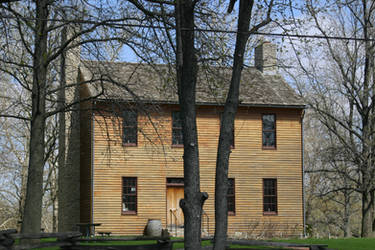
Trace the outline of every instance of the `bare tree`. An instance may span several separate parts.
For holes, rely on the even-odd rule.
[[[306,222],[309,226],[307,232],[310,235],[316,234],[324,236],[325,235],[351,237],[352,233],[358,236],[358,223],[360,214],[358,204],[360,200],[359,194],[355,192],[355,184],[347,178],[347,174],[353,176],[353,173],[348,172],[352,167],[348,161],[341,155],[342,151],[334,136],[324,125],[319,122],[317,114],[311,109],[306,112],[304,120],[304,131],[305,145],[304,149],[305,183],[305,210]]]
[[[220,130],[219,142],[217,156],[216,167],[215,190],[215,236],[214,249],[225,249],[226,245],[228,212],[227,204],[228,176],[228,168],[231,143],[233,135],[234,121],[239,102],[239,90],[241,78],[241,74],[243,67],[246,44],[250,35],[269,23],[271,20],[270,16],[273,6],[273,0],[266,4],[268,9],[265,19],[259,23],[254,25],[249,31],[254,3],[254,1],[244,0],[240,0],[239,7],[239,13],[237,33],[233,64],[232,75],[229,90],[224,108]],[[232,0],[229,5],[228,12],[232,12],[235,2]]]
[[[127,19],[121,15],[117,15],[113,12],[103,11],[103,5],[98,8],[86,5],[85,1],[52,2],[45,0],[31,1],[8,1],[0,4],[1,29],[7,37],[2,44],[6,52],[1,54],[0,61],[1,65],[0,70],[11,76],[16,84],[28,91],[31,97],[30,102],[23,102],[24,105],[31,107],[31,113],[29,117],[8,110],[0,114],[3,117],[12,117],[31,121],[28,164],[28,176],[22,232],[39,232],[41,224],[41,217],[43,189],[43,171],[45,164],[46,150],[46,119],[61,112],[71,110],[74,104],[74,100],[65,104],[63,109],[49,103],[56,103],[56,93],[60,88],[56,86],[57,59],[66,51],[85,45],[86,50],[90,53],[102,56],[98,43],[105,41],[117,41],[123,39],[124,29],[109,37],[105,32],[100,33],[101,29],[115,26]],[[59,32],[66,26],[70,26],[77,23],[81,25],[79,30],[75,31],[63,44],[53,42],[59,37]],[[71,15],[68,20],[61,16],[62,10],[68,11]],[[71,84],[65,88],[75,88],[76,84]],[[80,5],[85,5],[85,10],[80,9]],[[84,19],[83,13],[87,14]],[[17,46],[22,49],[16,50]]]
[[[294,43],[295,54],[297,58],[297,63],[304,74],[294,74],[297,83],[305,84],[307,92],[306,99],[317,114],[319,119],[335,142],[331,152],[332,163],[329,169],[322,168],[315,171],[343,176],[347,180],[341,183],[341,189],[345,190],[349,188],[361,194],[362,203],[362,237],[371,237],[373,229],[374,193],[375,189],[374,146],[375,119],[374,110],[375,105],[374,86],[374,26],[375,6],[373,1],[361,0],[363,1],[327,1],[323,3],[308,1],[306,5],[307,14],[312,17],[311,26],[317,34],[324,37],[322,41],[304,43],[306,49],[302,50],[297,49],[298,44]],[[342,37],[342,39],[332,39],[332,37]],[[316,59],[310,61],[306,58]]]
[[[201,223],[202,209],[204,202],[208,197],[208,193],[200,193],[199,158],[196,117],[196,102],[195,104],[197,75],[198,70],[197,65],[197,59],[195,54],[194,23],[194,16],[196,1],[187,1],[177,0],[176,5],[176,49],[177,82],[178,88],[179,101],[182,117],[182,125],[184,149],[184,198],[180,202],[180,206],[183,210],[185,221],[184,234],[185,240],[185,249],[201,249],[201,243],[200,238],[201,232]]]

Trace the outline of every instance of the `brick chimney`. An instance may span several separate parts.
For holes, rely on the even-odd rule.
[[[276,44],[274,44],[268,41],[265,41],[261,40],[258,45],[255,49],[255,67],[259,70],[265,74],[276,74],[278,69],[277,65],[276,50]]]

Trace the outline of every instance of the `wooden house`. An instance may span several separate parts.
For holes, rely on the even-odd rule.
[[[84,80],[97,79],[96,84],[81,84],[81,105],[80,214],[81,222],[102,223],[96,231],[109,231],[116,235],[141,235],[149,219],[160,219],[164,228],[173,229],[173,225],[183,226],[183,215],[178,203],[183,196],[184,185],[183,176],[183,153],[181,127],[176,82],[171,69],[164,65],[86,62],[82,72]],[[240,103],[235,120],[234,137],[229,165],[228,218],[228,234],[240,237],[300,235],[303,231],[304,221],[303,182],[303,131],[302,122],[305,105],[288,84],[277,74],[275,45],[265,43],[256,49],[256,67],[244,68],[241,82]],[[227,68],[209,67],[200,67],[197,90],[197,118],[200,164],[201,191],[207,192],[210,196],[203,206],[202,229],[205,234],[214,235],[214,199],[215,167],[220,124],[220,117],[228,88],[231,71]]]

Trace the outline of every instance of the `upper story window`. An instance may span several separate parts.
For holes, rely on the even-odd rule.
[[[263,148],[276,148],[276,116],[273,114],[263,114],[262,117],[262,144]]]
[[[228,214],[230,215],[234,215],[235,213],[235,179],[233,178],[229,178],[228,181],[228,185],[227,200]]]
[[[122,180],[122,213],[125,214],[136,214],[137,212],[137,178],[135,177],[123,177]]]
[[[232,127],[230,142],[231,148],[234,148],[235,142],[235,128],[233,123],[233,129]],[[223,113],[222,111],[220,114],[220,125],[221,125]]]
[[[180,111],[173,111],[172,114],[172,145],[183,145],[183,141],[182,124],[181,115]]]
[[[137,144],[137,111],[133,110],[124,110],[123,113],[123,144],[125,145],[132,146],[136,146]]]
[[[263,210],[264,214],[277,214],[277,180],[275,179],[263,179]]]

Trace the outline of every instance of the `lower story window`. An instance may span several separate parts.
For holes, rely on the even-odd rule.
[[[228,214],[231,215],[235,215],[235,179],[231,178],[229,178],[228,181],[228,185],[227,200]]]
[[[263,179],[263,210],[264,214],[277,214],[277,180],[275,179]]]
[[[125,214],[136,214],[137,212],[137,178],[135,177],[123,177],[122,180],[122,213]]]

